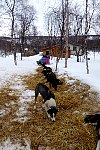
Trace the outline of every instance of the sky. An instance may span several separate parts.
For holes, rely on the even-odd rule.
[[[46,28],[45,19],[45,15],[48,11],[49,10],[53,7],[54,8],[55,6],[55,8],[59,6],[61,3],[61,1],[59,0],[29,0],[29,4],[32,5],[33,5],[37,12],[37,18],[35,22],[36,25],[39,33],[39,35],[46,35],[48,34]],[[2,18],[0,30],[0,35],[6,35],[4,36],[10,35],[10,26],[8,29],[9,21],[7,18],[9,17],[5,16],[3,17],[2,15],[1,19]],[[84,5],[83,4],[83,0],[73,0],[75,1],[70,1],[70,5],[74,5],[76,3]],[[5,20],[3,19],[4,17],[5,19]]]
[[[46,24],[45,18],[45,14],[52,8],[56,8],[60,6],[61,4],[61,0],[28,0],[30,5],[33,5],[36,10],[37,14],[36,12],[36,18],[37,16],[35,23],[36,27],[37,25],[38,34],[41,35],[48,35]],[[0,27],[0,33],[1,37],[2,35],[6,36],[10,36],[10,21],[9,21],[7,16],[2,17],[4,16],[0,17],[2,18],[0,24],[1,22]],[[73,1],[69,0],[70,5],[71,7],[77,4],[77,5],[84,6],[85,2],[84,0],[75,0]],[[92,29],[90,34],[95,34],[94,30]],[[9,29],[8,27],[9,24]],[[4,19],[5,18],[7,19]]]
[[[0,57],[0,87],[5,87],[6,85],[6,84],[10,83],[13,89],[21,90],[19,91],[22,92],[22,96],[19,98],[19,102],[20,106],[19,112],[17,112],[17,118],[20,122],[22,120],[21,116],[25,116],[23,115],[26,111],[26,105],[27,103],[32,101],[32,96],[34,96],[34,91],[30,90],[27,90],[23,85],[21,81],[20,75],[27,75],[31,73],[34,74],[36,73],[36,68],[38,68],[39,67],[36,62],[37,61],[43,57],[39,54],[34,56],[26,57],[25,56],[21,62],[20,58],[20,54],[17,54],[17,66],[15,66],[12,55],[10,55],[6,57]],[[89,74],[86,73],[86,64],[84,60],[80,62],[76,62],[76,56],[70,56],[72,57],[68,59],[68,67],[66,68],[64,67],[65,61],[64,59],[63,59],[59,61],[57,73],[62,77],[65,77],[66,79],[66,75],[70,75],[69,76],[74,78],[74,79],[78,79],[84,83],[85,83],[91,86],[91,90],[97,91],[99,95],[97,96],[100,96],[100,53],[96,53],[94,56],[94,53],[89,53],[88,57],[90,58],[89,63]],[[11,142],[9,138],[1,145],[0,146],[0,150],[19,150],[21,149],[21,145],[19,143],[13,144]],[[52,67],[54,73],[55,71],[55,64],[56,58],[52,58],[54,59],[50,60],[50,64],[46,66]],[[26,150],[30,150],[30,146],[27,140],[25,140],[26,146]],[[1,109],[0,110],[0,115],[5,115],[5,111]],[[100,97],[98,97],[98,100],[100,100]],[[24,118],[24,122],[26,119],[28,118]],[[73,80],[72,81],[69,82],[73,82]]]
[[[45,14],[48,10],[49,7],[55,7],[59,5],[59,0],[49,0],[51,1],[47,0],[29,0],[29,4],[32,5],[33,5],[37,12],[36,14],[37,16],[36,22],[35,23],[38,29],[39,34],[42,35],[40,34],[44,35],[47,34],[46,31],[45,24],[44,20],[45,20],[44,18]],[[5,16],[3,17],[2,15],[2,18],[0,30],[0,35],[10,35],[9,32],[10,30],[10,26],[8,29],[9,20],[7,18],[9,17]]]
[[[37,16],[36,25],[38,29],[38,31],[41,31],[38,33],[42,33],[43,35],[47,35],[48,34],[46,28],[45,19],[45,15],[51,8],[55,8],[60,6],[61,4],[61,0],[29,0],[30,4],[34,6],[37,12]],[[83,5],[84,4],[84,0],[77,0],[71,1],[69,0],[71,7],[73,4],[73,6],[77,3]]]
[[[46,30],[47,32],[45,25],[45,15],[48,11],[50,8],[59,6],[59,0],[49,0],[51,1],[47,0],[33,0],[35,1],[30,0],[29,3],[34,6],[37,12],[37,16],[36,25],[40,34],[41,34],[41,33],[45,35],[46,33],[47,35]]]

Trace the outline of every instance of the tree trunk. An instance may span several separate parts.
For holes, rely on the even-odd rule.
[[[58,65],[58,63],[62,55],[62,43],[58,51],[58,55],[56,61],[56,67],[55,71],[57,71]]]
[[[85,32],[85,47],[86,61],[86,66],[87,74],[89,74],[89,68],[88,63],[88,59],[87,46],[87,40],[88,26],[88,22],[87,18],[88,14],[87,10],[88,8],[88,0],[86,0],[86,20],[85,25],[86,23]]]
[[[88,63],[88,59],[87,48],[86,50],[86,66],[87,74],[89,74],[89,68]]]
[[[69,29],[69,17],[68,4],[68,0],[65,0],[65,7],[66,11],[65,9],[66,16],[65,21],[66,28],[65,37],[65,45],[66,49],[65,62],[65,68],[67,68],[67,64],[68,56],[68,43]]]
[[[16,54],[16,47],[15,44],[16,46],[15,41],[14,36],[15,38],[14,29],[14,21],[15,21],[13,9],[12,10],[12,24],[11,33],[12,45],[12,49],[14,56],[14,61],[15,65],[17,65]]]
[[[76,54],[77,58],[77,62],[79,62],[79,54]]]

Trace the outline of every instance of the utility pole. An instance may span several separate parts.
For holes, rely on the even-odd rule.
[[[65,46],[66,50],[65,59],[65,68],[67,68],[68,52],[68,44],[69,30],[69,7],[68,9],[69,5],[68,7],[69,1],[67,0],[65,0]]]

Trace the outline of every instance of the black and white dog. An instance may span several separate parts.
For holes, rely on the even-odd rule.
[[[84,119],[85,123],[90,123],[95,126],[98,131],[100,128],[100,114],[96,113],[98,114],[90,115],[86,115]]]
[[[84,119],[85,123],[89,123],[96,127],[98,137],[98,141],[96,150],[100,150],[100,113],[98,114],[99,113],[92,115],[86,115]]]
[[[58,110],[56,106],[55,95],[51,92],[47,86],[41,83],[38,83],[35,89],[35,110],[36,108],[36,104],[37,98],[40,92],[41,97],[42,95],[43,101],[43,105],[48,117],[49,118],[53,121],[55,121],[55,118]]]

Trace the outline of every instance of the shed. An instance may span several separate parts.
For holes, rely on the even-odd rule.
[[[42,54],[49,56],[47,55],[51,56],[49,55],[56,57],[57,57],[59,52],[60,46],[61,45],[54,45],[50,47],[43,48],[40,50],[44,53]],[[64,59],[66,52],[66,51],[64,47],[63,48],[62,52],[63,52],[62,56]],[[69,47],[68,53],[68,57],[70,57],[70,49]]]

